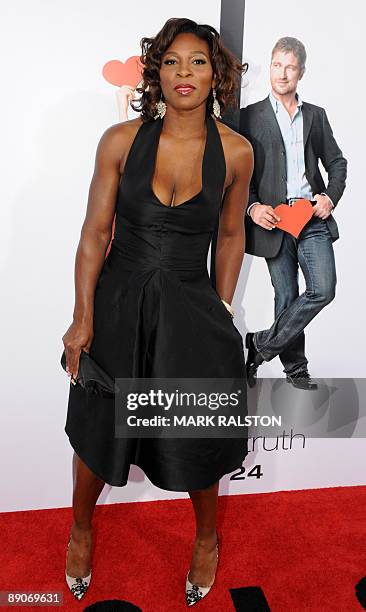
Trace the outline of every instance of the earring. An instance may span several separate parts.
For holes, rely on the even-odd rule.
[[[156,105],[156,107],[157,113],[154,115],[154,119],[158,119],[158,118],[162,119],[164,116],[166,112],[167,107],[165,103],[162,99],[162,96]]]
[[[213,103],[213,113],[216,118],[221,118],[221,109],[219,101],[217,100],[217,96],[215,88],[213,88],[212,92],[214,100]]]

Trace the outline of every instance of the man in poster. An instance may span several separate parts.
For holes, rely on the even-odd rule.
[[[347,162],[335,140],[325,110],[318,106],[302,101],[297,92],[297,86],[305,71],[306,52],[303,44],[295,38],[285,37],[279,40],[273,48],[270,69],[271,92],[265,99],[240,110],[240,133],[247,137],[254,149],[255,163],[246,218],[247,242],[246,251],[253,255],[265,257],[275,294],[275,320],[270,328],[246,335],[248,385],[255,386],[258,365],[278,355],[283,365],[287,381],[297,388],[311,390],[317,387],[307,368],[308,361],[305,355],[305,327],[335,297],[336,275],[333,242],[339,237],[337,225],[332,213],[344,192],[347,169]],[[273,208],[280,203],[286,203],[290,206],[299,199],[307,199],[313,202],[313,215],[297,238],[275,226],[280,219]],[[298,273],[299,265],[305,278],[306,290],[299,296]],[[319,159],[328,174],[328,185],[325,185],[319,169]]]

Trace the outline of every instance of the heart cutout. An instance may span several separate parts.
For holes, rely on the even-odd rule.
[[[306,199],[301,199],[294,202],[292,206],[285,204],[281,204],[275,207],[274,210],[281,220],[275,226],[285,231],[297,238],[304,227],[313,216],[313,207],[310,201]]]
[[[119,60],[111,60],[104,65],[102,72],[103,76],[110,84],[118,86],[127,85],[136,88],[137,84],[141,81],[143,66],[138,56],[130,56],[125,63]]]

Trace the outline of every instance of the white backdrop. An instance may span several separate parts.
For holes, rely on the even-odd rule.
[[[1,182],[2,204],[0,209],[2,233],[0,261],[3,293],[1,302],[2,378],[1,511],[67,506],[71,504],[71,447],[64,431],[69,381],[58,362],[63,348],[61,338],[71,321],[74,295],[73,276],[74,259],[85,211],[96,146],[103,131],[118,120],[115,89],[102,78],[102,67],[107,61],[139,54],[140,37],[155,34],[169,16],[183,16],[181,2],[161,0],[158,8],[145,0],[136,8],[111,0],[103,4],[83,1],[48,4],[18,0],[1,8],[2,34],[0,38],[3,66]],[[246,10],[245,55],[251,65],[249,86],[243,90],[243,105],[266,96],[268,88],[268,65],[271,46],[278,37],[287,34],[300,37],[308,48],[308,68],[300,89],[303,98],[326,108],[337,139],[349,162],[348,189],[336,212],[342,238],[335,244],[339,282],[336,299],[308,326],[307,349],[312,375],[320,377],[364,377],[363,261],[361,247],[362,172],[363,122],[361,118],[363,51],[361,40],[362,6],[355,0],[347,4],[348,15],[336,10],[337,3],[308,1],[304,9],[285,0],[275,5],[248,0]],[[233,481],[227,476],[221,480],[221,493],[238,493],[365,483],[360,464],[364,440],[306,440],[305,449],[296,444],[292,450],[264,451],[259,449],[249,453],[245,467],[261,464],[264,477]],[[273,297],[265,262],[248,256],[245,260],[235,297],[236,324],[242,332],[271,324]],[[137,467],[132,467],[127,488],[105,488],[98,503],[180,497],[188,494],[167,492],[153,487]],[[186,0],[183,15],[219,28],[220,3]],[[282,367],[277,359],[262,367],[261,376],[282,376]],[[346,345],[351,358],[344,359]]]

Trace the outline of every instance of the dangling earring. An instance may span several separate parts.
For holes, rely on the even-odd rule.
[[[213,113],[216,118],[221,118],[221,109],[220,104],[217,99],[217,96],[215,88],[213,88],[212,93],[214,99],[213,104]]]
[[[157,113],[154,115],[154,119],[158,119],[158,118],[162,119],[164,116],[166,112],[167,107],[165,103],[162,99],[162,96],[156,105],[156,107]]]

